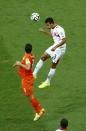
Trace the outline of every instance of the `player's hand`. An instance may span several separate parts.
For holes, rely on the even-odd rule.
[[[40,32],[44,32],[46,31],[42,28],[40,28],[39,30]]]
[[[13,67],[20,66],[21,62],[20,61],[16,61],[14,65],[13,66]]]
[[[21,62],[20,61],[16,61],[16,65],[19,66],[21,65]]]
[[[50,50],[53,51],[57,50],[56,49],[56,47],[54,47]]]

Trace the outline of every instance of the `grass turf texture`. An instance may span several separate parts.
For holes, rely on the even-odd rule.
[[[53,131],[59,127],[59,123],[60,119],[64,117],[68,118],[69,122],[69,126],[68,131],[76,130],[81,131],[82,129],[86,129],[86,122],[85,124],[86,114],[86,68],[85,70],[86,64],[85,60],[86,58],[86,53],[85,38],[86,30],[85,25],[86,19],[85,15],[86,15],[86,0],[68,0],[64,1],[64,0],[59,1],[55,0],[50,0],[46,1],[46,0],[41,1],[31,0],[0,0],[0,77],[1,75],[0,82],[0,131],[40,131],[40,129],[45,129],[45,131]],[[20,60],[24,52],[24,44],[30,41],[33,45],[33,51],[36,57],[36,63],[39,59],[41,55],[44,51],[53,41],[49,38],[40,33],[38,30],[43,24],[44,20],[47,16],[51,16],[60,24],[65,28],[67,37],[67,51],[63,59],[60,63],[57,69],[55,76],[52,80],[51,87],[47,88],[43,90],[37,88],[41,81],[43,81],[46,77],[50,67],[49,65],[51,64],[50,60],[45,63],[44,67],[40,70],[37,81],[36,81],[34,86],[35,94],[38,98],[40,102],[46,109],[46,113],[44,117],[37,122],[33,122],[34,112],[26,97],[23,96],[21,89],[20,79],[17,75],[16,71],[12,69],[12,65],[16,60]],[[32,12],[38,12],[41,17],[40,21],[36,23],[31,21],[30,21],[29,17]]]

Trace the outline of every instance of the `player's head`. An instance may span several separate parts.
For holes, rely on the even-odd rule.
[[[64,118],[64,119],[61,120],[60,125],[62,129],[66,129],[68,126],[68,120]]]
[[[49,29],[52,29],[54,25],[54,21],[52,17],[49,17],[45,19],[45,23]]]
[[[28,42],[25,46],[25,52],[27,53],[31,53],[32,49],[32,45],[29,43]]]

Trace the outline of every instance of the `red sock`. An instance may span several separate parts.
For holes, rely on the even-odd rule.
[[[35,97],[31,100],[32,105],[37,113],[39,113],[42,108],[41,106]]]

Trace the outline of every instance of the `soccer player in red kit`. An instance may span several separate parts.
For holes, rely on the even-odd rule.
[[[14,65],[12,66],[15,67],[17,66],[18,68],[18,73],[20,76],[22,80],[22,88],[24,93],[29,99],[36,112],[35,116],[34,121],[38,120],[45,112],[45,110],[46,109],[42,108],[37,99],[34,95],[33,91],[34,77],[33,79],[32,66],[34,61],[34,57],[31,52],[32,52],[32,45],[30,44],[26,44],[25,47],[25,54],[21,62],[20,61],[16,61]]]

